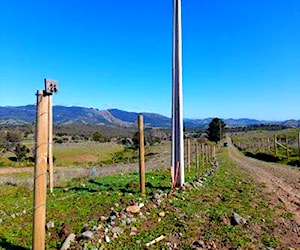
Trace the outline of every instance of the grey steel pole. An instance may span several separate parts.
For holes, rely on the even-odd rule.
[[[177,187],[181,187],[184,183],[184,150],[183,127],[183,121],[182,80],[182,43],[181,20],[181,0],[173,0],[173,55],[172,78],[172,163],[171,163],[175,170],[173,175],[177,177],[175,181]]]

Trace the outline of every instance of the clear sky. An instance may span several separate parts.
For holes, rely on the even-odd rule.
[[[0,0],[0,106],[14,106],[34,104],[36,91],[43,88],[43,78],[56,79],[59,83],[59,93],[53,97],[53,105],[79,106],[103,109],[114,108],[130,111],[159,113],[171,117],[172,55],[172,0],[4,0]],[[250,118],[270,120],[300,119],[300,0],[182,0],[183,60],[183,78],[184,118],[195,118],[218,117],[225,118]]]

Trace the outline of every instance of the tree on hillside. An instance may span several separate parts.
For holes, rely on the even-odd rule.
[[[0,134],[0,155],[2,155],[6,152],[9,151],[13,151],[14,148],[21,142],[22,138],[22,133],[21,133],[18,131],[8,131],[10,132],[1,131]]]
[[[27,153],[31,152],[30,151],[25,145],[17,144],[14,150],[14,152],[16,156],[18,161],[21,161],[26,158]]]
[[[94,132],[92,137],[93,141],[102,142],[103,141],[103,137],[101,133],[99,131],[95,131],[97,132]]]
[[[218,118],[214,118],[209,124],[209,126],[207,130],[208,138],[208,140],[212,141],[216,143],[222,139],[224,135],[226,125],[223,120]]]
[[[7,140],[7,136],[5,132],[0,131],[0,155],[1,157],[3,153],[4,154],[9,148],[9,144]]]

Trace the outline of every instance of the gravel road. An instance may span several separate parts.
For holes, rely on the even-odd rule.
[[[229,157],[238,164],[239,167],[249,172],[254,178],[257,182],[261,183],[265,183],[266,188],[267,192],[271,194],[270,199],[274,204],[281,203],[285,206],[286,210],[296,215],[294,218],[299,227],[300,224],[300,170],[299,168],[278,164],[265,162],[244,156],[229,142]]]

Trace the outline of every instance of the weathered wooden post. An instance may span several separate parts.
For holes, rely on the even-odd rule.
[[[205,149],[204,144],[201,144],[201,152],[202,166],[202,170],[204,170],[205,162]]]
[[[287,134],[285,140],[286,138],[286,156],[288,160],[289,158],[289,152],[288,143],[288,139]]]
[[[191,143],[190,139],[187,139],[187,165],[188,171],[190,174],[191,159]]]
[[[270,139],[271,138],[267,137],[267,144],[268,150],[270,153]]]
[[[37,93],[37,114],[36,121],[35,156],[34,183],[34,204],[33,227],[33,243],[32,250],[41,250],[45,249],[45,232],[46,210],[46,194],[47,172],[48,138],[48,99],[45,95],[43,91],[39,90]]]
[[[275,133],[274,135],[274,146],[275,156],[277,156],[277,138]]]
[[[300,159],[300,133],[298,133],[298,155]]]
[[[198,144],[196,141],[195,146],[195,154],[196,168],[196,175],[198,175],[199,169],[199,158],[198,160],[199,156],[198,148]]]
[[[208,147],[210,146],[206,145],[205,146],[205,159],[207,164],[209,161],[209,154],[208,151],[209,153]]]
[[[52,95],[48,95],[48,125],[49,123],[48,130],[48,155],[49,173],[49,183],[50,193],[53,194],[54,183],[53,164],[53,123],[52,103]]]
[[[139,161],[140,179],[140,190],[143,197],[145,194],[145,165],[144,146],[144,138],[143,119],[143,115],[139,115],[138,118],[139,137]]]
[[[36,96],[37,96],[36,113],[36,123],[35,146],[35,158],[34,181],[34,200],[33,207],[34,212],[33,217],[32,250],[41,250],[45,249],[45,233],[46,211],[47,176],[47,166],[52,167],[52,176],[49,168],[50,175],[52,178],[52,190],[53,188],[53,166],[52,143],[52,130],[53,126],[52,115],[52,93],[56,93],[58,90],[56,81],[48,80],[44,79],[45,87],[45,91],[38,90]],[[51,188],[51,181],[50,186]]]

